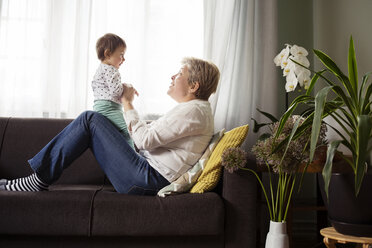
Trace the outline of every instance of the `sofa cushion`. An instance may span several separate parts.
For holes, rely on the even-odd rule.
[[[66,126],[71,122],[71,120],[32,118],[0,118],[0,136],[2,139],[0,154],[0,178],[10,179],[27,176],[33,172],[27,161],[35,155],[56,135]],[[61,184],[102,184],[104,179],[104,174],[95,159],[91,151],[88,150],[72,163],[70,167],[65,170],[61,177],[56,183]]]
[[[112,192],[102,191],[97,193],[94,203],[93,223],[92,230],[92,236],[108,236],[110,235],[119,236],[123,235],[128,236],[186,236],[215,235],[222,234],[224,229],[224,207],[222,199],[215,193],[210,192],[202,195],[198,194],[183,194],[165,198],[156,196],[143,196],[125,195]]]
[[[51,191],[35,192],[18,192],[0,191],[0,233],[3,235],[11,234],[22,235],[43,235],[52,236],[54,235],[85,236],[89,235],[91,209],[91,201],[94,196],[95,192],[99,187],[98,186],[77,188],[75,187],[76,190],[65,190],[62,185],[55,188],[51,187]]]

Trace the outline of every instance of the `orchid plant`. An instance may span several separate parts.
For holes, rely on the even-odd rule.
[[[276,66],[280,66],[283,71],[283,76],[286,77],[286,84],[285,86],[286,92],[294,91],[298,84],[305,89],[308,89],[311,79],[310,77],[311,73],[307,68],[309,67],[310,63],[307,57],[308,53],[306,49],[302,47],[296,45],[292,45],[286,44],[286,47],[274,58],[274,62]],[[297,63],[293,62],[296,61]]]
[[[309,60],[307,59],[308,51],[304,48],[300,46],[286,44],[279,54],[275,56],[274,60],[273,60],[276,66],[280,66],[283,71],[283,76],[286,77],[286,83],[285,88],[287,93],[294,91],[297,86],[298,85],[306,90],[308,89],[311,81],[311,71],[307,68],[309,68],[310,64]],[[253,118],[254,122],[254,126],[253,130],[256,134],[263,126],[271,125],[279,120],[269,113],[257,109],[257,110],[272,121],[269,123],[259,123]],[[270,134],[264,133],[259,138],[260,140],[266,138],[270,136]],[[288,96],[286,96],[286,111],[288,107]]]

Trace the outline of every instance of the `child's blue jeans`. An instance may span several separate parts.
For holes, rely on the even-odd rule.
[[[87,149],[90,148],[102,169],[118,193],[139,194],[154,194],[169,183],[164,177],[151,167],[147,160],[131,148],[126,141],[124,137],[113,125],[109,120],[99,113],[91,111],[86,111],[73,121],[55,137],[36,155],[28,161],[32,168],[45,183],[51,184],[57,180],[61,175],[63,171],[67,167]]]

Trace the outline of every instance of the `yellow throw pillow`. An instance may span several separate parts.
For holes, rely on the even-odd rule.
[[[240,147],[244,141],[248,133],[249,125],[241,126],[233,129],[225,133],[213,151],[202,172],[195,185],[191,188],[190,193],[203,193],[212,190],[217,184],[221,175],[222,168],[221,167],[221,157],[225,149],[233,147]]]
[[[208,146],[205,150],[202,156],[198,161],[192,168],[170,184],[161,189],[157,194],[161,197],[164,197],[168,195],[183,193],[189,191],[197,181],[203,170],[210,156],[225,132],[225,129],[223,129],[218,132],[214,134]]]

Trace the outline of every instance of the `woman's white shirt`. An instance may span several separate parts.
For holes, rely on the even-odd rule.
[[[209,143],[214,131],[214,124],[212,112],[209,102],[197,99],[179,104],[166,114],[150,124],[146,124],[146,122],[140,119],[136,110],[132,110],[126,111],[124,116],[131,134],[131,136],[140,152],[156,170],[170,182],[174,181],[180,176],[191,168],[199,159]]]

